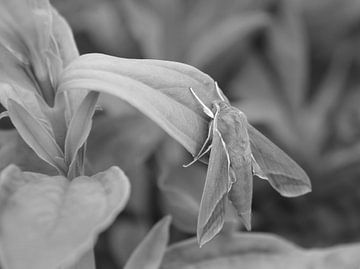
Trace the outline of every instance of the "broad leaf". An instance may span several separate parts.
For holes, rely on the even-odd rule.
[[[188,269],[192,268],[203,269],[215,269],[219,268],[226,269],[238,268],[255,269],[282,269],[289,268],[289,264],[293,265],[290,268],[294,269],[307,268],[299,266],[304,256],[299,248],[284,240],[275,236],[263,234],[249,233],[232,233],[228,234],[221,234],[213,240],[201,248],[199,248],[195,239],[190,239],[170,246],[165,254],[161,269]]]
[[[148,234],[145,238],[135,250],[130,257],[124,269],[137,269],[141,268],[146,269],[158,269],[161,263],[168,243],[169,237],[169,228],[171,220],[171,217],[167,216],[157,223]]]
[[[175,244],[169,247],[165,254],[161,269],[188,269],[192,268],[203,269],[216,269],[220,268],[225,269],[241,268],[252,269],[310,269],[314,268],[319,269],[336,269],[340,268],[349,269],[357,268],[360,262],[359,254],[360,244],[354,244],[342,245],[329,248],[305,250],[275,235],[260,233],[231,233],[229,234],[222,234],[206,245],[202,248],[198,248],[196,240],[192,239]]]
[[[75,178],[71,181],[62,176],[53,177],[29,172],[21,172],[16,166],[9,166],[0,174],[0,251],[2,264],[8,269],[32,268],[41,269],[56,268],[60,265],[65,267],[70,266],[92,247],[98,234],[110,224],[125,205],[129,196],[129,183],[126,177],[119,168],[114,167],[90,177],[83,176]]]
[[[189,91],[189,87],[195,88],[206,105],[210,105],[212,101],[217,99],[214,82],[210,77],[193,67],[181,63],[153,60],[144,60],[126,59],[98,54],[87,54],[80,57],[69,65],[63,74],[59,87],[59,91],[76,91],[80,89],[94,90],[111,94],[128,102],[138,109],[158,124],[167,132],[184,146],[191,154],[196,154],[205,138],[207,130],[207,119]]]
[[[50,175],[56,175],[57,173],[56,169],[44,161],[25,143],[16,130],[0,130],[0,171],[9,165],[14,164],[18,166],[21,170],[26,171],[35,172]]]

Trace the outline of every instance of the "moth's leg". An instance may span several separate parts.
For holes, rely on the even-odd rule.
[[[210,118],[214,118],[214,115],[210,108],[207,107],[196,94],[191,87],[189,88],[191,92],[198,102],[199,102],[203,109],[204,113],[210,117]]]
[[[197,155],[194,158],[190,163],[183,165],[183,167],[187,167],[193,164],[194,163],[206,154],[211,148],[211,143],[209,146],[205,151],[205,148],[209,141],[210,141],[213,128],[213,123],[211,123],[209,127],[208,134],[206,139]]]
[[[221,100],[225,102],[226,101],[223,95],[220,90],[220,89],[216,81],[213,83],[215,83],[215,87],[218,95]]]
[[[262,170],[255,159],[253,155],[254,154],[251,154],[251,158],[252,170],[253,175],[259,176],[258,177],[263,179],[268,180],[268,178],[264,172]]]
[[[211,150],[212,146],[211,143],[208,148],[200,154],[199,154],[195,157],[194,158],[190,163],[183,165],[184,168],[185,166],[185,168],[190,166],[200,159],[207,153]]]
[[[215,130],[220,137],[222,145],[226,155],[227,159],[227,165],[228,179],[229,187],[228,185],[228,190],[229,192],[232,185],[236,180],[236,177],[235,180],[232,180],[230,174],[230,167],[231,163],[230,162],[230,158],[228,150],[226,146],[226,144],[219,130],[217,129],[215,129]]]
[[[216,111],[214,117],[214,121],[213,126],[214,130],[219,136],[224,150],[227,158],[227,163],[228,177],[229,187],[228,191],[230,191],[230,190],[232,183],[236,181],[236,177],[234,181],[231,179],[230,172],[230,167],[231,165],[229,153],[224,140],[221,133],[217,127],[218,114],[220,110],[220,108],[218,104],[215,104]]]

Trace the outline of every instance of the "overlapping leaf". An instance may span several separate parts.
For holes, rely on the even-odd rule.
[[[203,113],[189,91],[189,87],[193,87],[199,92],[205,104],[210,105],[212,101],[218,98],[215,91],[214,82],[211,78],[195,68],[181,63],[153,60],[140,60],[119,58],[98,54],[87,54],[80,57],[69,65],[63,74],[59,87],[59,91],[76,91],[80,89],[94,90],[111,94],[128,102],[138,109],[158,124],[173,137],[181,143],[191,154],[196,154],[205,138],[207,130],[207,122]]]
[[[67,267],[72,264],[92,247],[99,232],[106,228],[123,208],[129,196],[129,184],[127,178],[119,168],[113,167],[104,172],[99,173],[91,177],[81,176],[70,181],[64,177],[60,176],[53,177],[29,172],[21,172],[16,166],[8,166],[0,175],[1,184],[0,203],[0,252],[2,262],[7,269],[28,268],[56,268],[60,265]]]

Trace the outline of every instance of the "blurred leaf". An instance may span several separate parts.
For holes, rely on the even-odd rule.
[[[254,13],[246,13],[239,16],[231,16],[222,20],[218,24],[208,30],[204,33],[198,33],[199,37],[194,41],[191,48],[185,58],[185,62],[195,66],[201,67],[209,65],[214,59],[219,59],[223,55],[227,53],[235,46],[238,48],[246,43],[251,36],[265,28],[268,23],[268,18],[265,14],[252,12]]]
[[[112,165],[117,165],[126,171],[137,168],[140,165],[155,151],[159,143],[163,138],[164,132],[150,120],[141,114],[137,112],[135,114],[113,117],[103,116],[95,117],[93,127],[87,142],[88,146],[87,153],[89,160],[94,171],[100,171]]]
[[[127,178],[119,168],[113,167],[104,172],[99,173],[91,177],[81,176],[70,181],[62,176],[51,177],[46,175],[28,172],[21,172],[16,166],[9,166],[0,174],[0,197],[1,201],[0,212],[1,216],[0,221],[1,230],[0,237],[0,254],[5,268],[13,269],[22,268],[57,268],[60,264],[65,267],[70,266],[92,247],[98,234],[108,226],[125,205],[129,196],[129,184]]]
[[[158,269],[161,263],[168,243],[169,233],[169,228],[171,221],[171,217],[167,216],[157,223],[148,234],[145,238],[135,250],[130,257],[125,266],[124,269],[136,269],[140,268],[149,269]]]
[[[291,106],[292,112],[296,113],[297,109],[302,105],[307,94],[306,89],[308,72],[307,74],[308,64],[307,42],[305,34],[304,26],[298,11],[291,2],[282,1],[279,7],[279,17],[274,17],[272,23],[268,29],[267,38],[267,47],[266,51],[271,62],[274,73],[273,74],[278,83],[277,86],[280,87],[288,102]],[[291,65],[291,72],[289,72],[289,68]]]
[[[99,54],[88,54],[80,57],[69,66],[64,73],[59,87],[59,91],[85,89],[108,93],[125,100],[149,117],[184,146],[190,153],[195,154],[202,144],[206,135],[207,125],[205,116],[188,89],[192,87],[197,90],[205,104],[209,104],[218,98],[215,91],[214,82],[211,78],[193,67],[179,63],[153,60],[139,60],[118,58]]]
[[[72,266],[70,267],[62,267],[58,269],[96,269],[95,264],[95,259],[94,255],[93,250],[91,250],[87,252]]]
[[[138,42],[145,56],[149,58],[162,59],[185,62],[207,70],[219,77],[222,71],[234,65],[234,61],[240,58],[246,51],[252,38],[265,28],[267,23],[267,18],[262,9],[266,9],[270,1],[221,1],[196,1],[186,2],[177,0],[165,1],[160,0],[146,1],[138,0],[134,1],[126,0],[121,2],[120,9],[131,32]],[[143,25],[147,25],[146,31]]]
[[[151,227],[151,224],[146,221],[141,221],[130,218],[120,218],[119,220],[114,222],[114,223],[107,232],[107,242],[109,245],[109,250],[111,255],[119,268],[121,268],[129,258],[131,254],[135,249],[141,242],[147,234]],[[131,181],[131,188],[133,191],[133,185]],[[133,192],[132,190],[131,196],[133,196]],[[134,178],[129,177],[130,180]]]
[[[290,243],[280,238],[271,235],[251,233],[232,233],[228,234],[221,234],[200,249],[198,246],[195,239],[190,239],[170,246],[166,252],[161,268],[164,269],[175,269],[189,268],[210,269],[221,268],[226,269],[235,268],[248,268],[246,269],[256,268],[273,269],[288,268],[291,263],[292,268],[304,268],[299,265],[305,260],[301,250]]]
[[[187,240],[170,246],[166,252],[161,268],[163,269],[202,268],[210,269],[221,268],[225,269],[235,268],[258,269],[283,269],[287,268],[298,269],[309,269],[313,268],[322,269],[335,269],[340,268],[349,269],[356,268],[360,261],[358,256],[358,252],[360,248],[359,244],[347,245],[342,245],[330,248],[305,250],[296,246],[289,242],[275,235],[258,233],[232,233],[228,234],[222,234],[206,245],[199,249],[195,239]]]
[[[7,165],[13,164],[17,165],[21,170],[35,172],[50,175],[56,175],[57,171],[51,166],[47,163],[38,157],[36,153],[23,141],[16,130],[2,130],[0,133],[0,171],[4,169]]]
[[[173,220],[172,223],[179,229],[188,233],[195,234],[196,230],[198,213],[206,175],[206,166],[197,163],[187,168],[181,167],[184,163],[188,162],[188,158],[184,157],[189,155],[184,150],[182,146],[170,138],[167,138],[158,151],[156,156],[159,167],[159,174],[157,180],[158,186],[161,191],[162,198],[161,201],[161,206],[165,213],[171,215]]]

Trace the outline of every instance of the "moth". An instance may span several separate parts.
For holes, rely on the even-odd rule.
[[[200,247],[211,239],[220,232],[224,223],[226,210],[230,201],[230,206],[234,208],[247,230],[251,230],[251,213],[253,174],[268,181],[275,190],[285,197],[292,197],[304,194],[311,191],[311,184],[307,175],[301,167],[279,148],[252,126],[248,122],[244,113],[229,103],[215,81],[216,90],[219,98],[211,103],[211,108],[205,105],[192,88],[189,88],[191,93],[201,106],[203,111],[210,119],[207,137],[200,150],[191,163],[183,166],[187,167],[203,157],[210,152],[206,180],[200,204],[197,227],[197,236]]]

